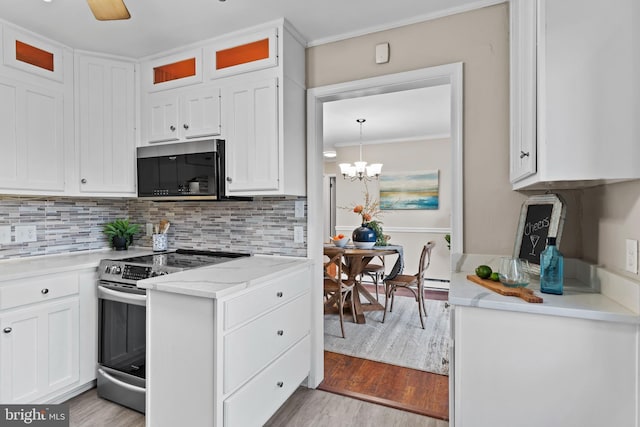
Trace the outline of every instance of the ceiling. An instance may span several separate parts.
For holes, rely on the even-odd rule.
[[[140,58],[284,17],[293,25],[310,46],[316,45],[485,6],[498,0],[225,0],[125,0],[132,19],[117,21],[97,21],[84,0],[1,0],[0,5],[0,18],[76,49],[113,54],[133,58]],[[357,144],[359,140],[359,126],[355,120],[362,117],[367,120],[363,126],[363,143],[421,138],[440,137],[449,133],[449,102],[448,88],[436,87],[325,103],[324,129],[326,150],[335,146]]]
[[[317,44],[402,25],[473,8],[476,5],[486,5],[488,0],[256,0],[124,0],[131,15],[130,20],[114,21],[96,21],[85,0],[1,0],[0,5],[0,18],[62,43],[72,48],[139,58],[280,18],[285,17],[311,45]]]
[[[366,120],[362,126],[362,144],[398,142],[419,139],[428,139],[448,137],[450,133],[450,94],[451,86],[443,85],[361,97],[323,103],[323,141],[325,150],[330,150],[336,147],[359,144],[360,140],[360,126],[356,120],[362,118]]]

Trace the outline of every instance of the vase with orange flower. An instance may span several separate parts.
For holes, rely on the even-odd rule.
[[[352,234],[352,240],[357,248],[366,249],[370,249],[375,245],[377,238],[376,231],[368,225],[372,218],[371,214],[366,211],[365,207],[361,205],[354,206],[353,212],[361,215],[362,219],[361,226],[355,229]]]

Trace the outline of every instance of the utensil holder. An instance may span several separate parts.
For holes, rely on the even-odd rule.
[[[153,247],[153,251],[166,251],[168,246],[167,238],[167,234],[154,234],[152,235]]]

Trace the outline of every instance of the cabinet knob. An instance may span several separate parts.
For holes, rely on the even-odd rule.
[[[232,182],[232,178],[231,177],[227,177],[226,180],[227,182],[231,183]]]
[[[282,381],[278,381],[280,382],[277,382],[277,387],[282,388],[284,384]]]
[[[284,332],[283,330],[278,330],[277,333],[278,336],[283,336]]]
[[[183,124],[183,128],[186,130],[189,129],[189,125],[187,124]]]
[[[49,292],[48,288],[43,288],[41,291],[42,294],[48,294]]]
[[[279,298],[282,298],[283,296],[283,292],[279,291],[281,292],[277,292],[276,296]]]
[[[82,184],[86,184],[87,183],[87,179],[83,178],[82,177],[81,182]]]
[[[451,305],[447,302],[445,302],[444,306],[446,307],[444,308],[449,308],[450,306]]]
[[[525,157],[529,157],[530,153],[529,155],[529,152],[527,152],[521,151],[520,156],[521,159]]]
[[[3,331],[4,333],[8,333],[12,332],[12,328],[10,327],[5,327]]]
[[[171,124],[170,129],[171,131],[175,131],[176,129],[176,127],[172,125]]]

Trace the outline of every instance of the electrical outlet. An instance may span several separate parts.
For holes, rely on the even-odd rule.
[[[0,244],[10,244],[11,242],[11,226],[0,226]]]
[[[151,223],[146,223],[146,236],[152,236],[153,234],[153,224]]]
[[[296,201],[295,202],[295,217],[298,218],[302,218],[304,217],[305,207],[305,202],[302,200],[298,200]]]
[[[303,227],[301,226],[294,226],[294,243],[304,243],[304,236]]]
[[[15,239],[16,243],[29,242],[33,242],[37,241],[37,233],[36,235],[37,230],[35,225],[30,225],[28,226],[15,226]]]
[[[638,274],[638,240],[626,239],[626,270],[631,273]]]

